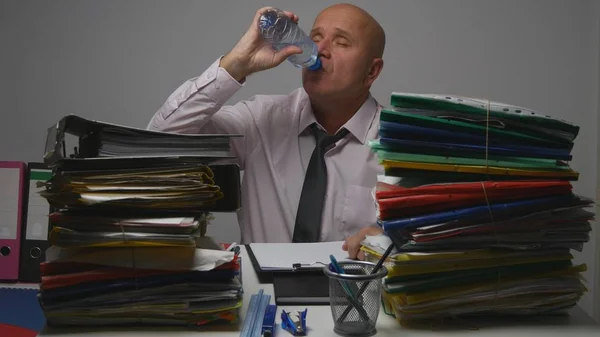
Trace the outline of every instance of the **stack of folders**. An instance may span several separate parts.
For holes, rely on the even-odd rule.
[[[573,144],[578,132],[578,126],[531,110],[500,103],[463,97],[394,93],[391,100],[393,108],[382,110],[380,121],[379,139],[370,144],[389,177],[398,177],[395,184],[379,182],[374,192],[378,211],[378,222],[397,248],[386,262],[390,272],[384,282],[384,300],[386,312],[395,316],[403,325],[451,316],[492,314],[529,315],[563,312],[576,304],[586,290],[580,275],[587,266],[573,264],[571,250],[581,251],[588,240],[594,214],[586,210],[594,201],[573,193],[571,182],[578,179],[578,173],[569,167]],[[369,259],[374,260],[381,256],[386,247],[367,243],[362,247]]]
[[[236,211],[240,206],[240,174],[238,165],[226,163],[233,159],[229,154],[230,139],[235,135],[183,135],[155,132],[89,120],[71,115],[60,120],[49,132],[44,160],[53,170],[52,178],[39,184],[44,188],[41,194],[57,211],[50,214],[51,229],[49,235],[50,248],[46,251],[46,261],[41,264],[40,303],[49,326],[76,325],[96,326],[141,324],[198,326],[203,325],[236,322],[242,302],[242,289],[239,258],[235,252],[224,250],[207,235],[207,225],[213,211]],[[74,153],[66,155],[67,134],[78,138]]]

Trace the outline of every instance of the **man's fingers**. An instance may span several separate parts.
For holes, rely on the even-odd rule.
[[[366,233],[364,234],[371,236],[376,236],[384,233],[384,230],[382,228],[378,227],[368,227],[368,229]]]
[[[288,46],[276,52],[274,57],[274,61],[277,65],[278,64],[282,63],[284,60],[293,55],[302,53],[302,49],[296,46]]]
[[[348,250],[348,246],[347,241],[345,241],[342,246],[342,250],[346,251]]]
[[[358,260],[364,261],[366,257],[365,256],[364,251],[360,250],[359,251],[357,255]]]
[[[356,259],[359,251],[360,245],[360,243],[354,236],[347,241],[348,254],[350,259]]]
[[[288,11],[284,11],[284,12],[293,22],[298,23],[299,19],[299,17],[292,12]]]
[[[354,247],[351,248],[353,249],[348,249],[348,254],[350,259],[356,259],[357,257],[358,249],[354,249]]]

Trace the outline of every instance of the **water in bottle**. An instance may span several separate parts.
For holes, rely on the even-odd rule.
[[[281,10],[273,8],[263,12],[258,21],[258,26],[264,40],[272,45],[275,50],[280,50],[290,45],[298,46],[302,49],[302,53],[289,56],[287,60],[297,67],[304,67],[313,70],[317,70],[321,68],[321,63],[318,57],[318,49],[316,43],[294,22]]]

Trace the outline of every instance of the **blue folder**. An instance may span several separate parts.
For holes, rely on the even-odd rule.
[[[476,154],[485,155],[486,151],[486,146],[454,143],[444,143],[397,139],[384,137],[379,139],[381,146],[412,153],[429,154],[455,155],[461,153],[468,154]],[[487,149],[488,154],[492,155],[516,157],[541,158],[571,161],[572,157],[568,151],[560,151],[538,147],[510,145],[508,146],[489,146]]]
[[[452,130],[448,130],[405,124],[381,120],[380,123],[379,135],[381,138],[420,141],[424,141],[436,143],[441,143],[462,144],[474,146],[480,146],[485,149],[486,143],[489,147],[508,148],[523,151],[539,153],[548,153],[564,155],[569,155],[571,151],[567,148],[562,148],[558,149],[550,147],[536,146],[528,146],[520,145],[524,142],[508,139],[496,138],[491,135],[487,140],[485,136]]]
[[[37,297],[38,289],[0,287],[0,325],[7,324],[27,329],[38,332],[42,330],[45,325],[46,321]]]
[[[472,217],[486,217],[489,219],[490,210],[494,216],[497,215],[516,212],[524,210],[532,212],[540,208],[553,208],[559,206],[569,206],[580,200],[572,195],[564,196],[545,198],[539,198],[503,203],[470,207],[418,216],[393,220],[379,221],[384,230],[388,231],[400,229],[405,229],[445,222]]]
[[[379,131],[381,137],[394,138],[402,137],[412,139],[411,138],[437,140],[453,140],[454,142],[472,144],[485,144],[486,140],[485,136],[433,128],[419,126],[392,122],[381,120]]]

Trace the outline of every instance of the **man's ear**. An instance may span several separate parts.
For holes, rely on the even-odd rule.
[[[383,68],[383,66],[384,62],[382,58],[374,58],[371,63],[366,79],[366,85],[371,86],[373,82],[377,79]]]

